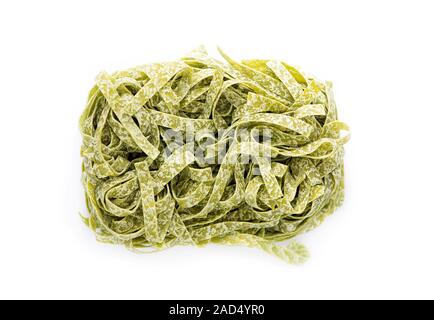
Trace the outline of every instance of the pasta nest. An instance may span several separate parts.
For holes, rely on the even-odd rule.
[[[88,214],[83,220],[95,233],[98,241],[123,244],[132,250],[141,251],[158,250],[178,245],[203,245],[208,243],[239,244],[260,248],[291,263],[301,263],[309,256],[304,246],[292,240],[286,245],[277,244],[317,226],[342,203],[344,194],[343,146],[349,139],[348,126],[337,119],[337,112],[330,82],[323,83],[283,62],[271,60],[247,60],[236,62],[221,51],[226,63],[221,62],[208,56],[205,49],[201,47],[177,61],[148,64],[110,74],[103,72],[98,75],[95,85],[90,92],[87,105],[80,119],[80,127],[83,139],[81,154],[83,158],[82,175]]]

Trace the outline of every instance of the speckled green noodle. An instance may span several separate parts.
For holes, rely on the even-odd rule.
[[[258,247],[291,263],[302,263],[309,255],[304,246],[292,240],[284,246],[276,242],[287,240],[318,225],[343,202],[343,146],[349,139],[348,126],[338,120],[330,82],[323,83],[282,62],[271,60],[249,60],[237,62],[221,52],[227,62],[223,63],[208,56],[202,46],[178,61],[145,65],[112,74],[101,73],[89,95],[88,103],[81,117],[83,172],[82,178],[89,216],[82,219],[95,233],[99,241],[122,244],[136,251],[158,250],[178,245],[203,245],[211,242],[215,243]],[[193,131],[196,138],[184,145],[172,144],[167,129],[183,132]],[[255,138],[253,134],[265,129],[271,133],[267,142]],[[215,161],[219,150],[223,146],[229,146],[220,162]],[[199,159],[194,150],[202,150],[205,156]],[[246,156],[250,156],[248,161],[241,161]]]

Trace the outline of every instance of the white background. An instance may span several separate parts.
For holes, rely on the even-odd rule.
[[[433,1],[186,1],[159,1],[13,1],[0,3],[1,174],[0,179],[0,298],[141,298],[145,299],[184,298],[296,299],[310,298],[434,298],[433,121],[434,59],[433,36]],[[200,44],[205,44],[212,55],[217,56],[215,48],[218,44],[235,58],[278,58],[297,66],[321,79],[333,81],[341,119],[351,125],[352,137],[346,148],[346,200],[343,206],[319,228],[298,238],[310,249],[311,259],[303,266],[290,266],[256,249],[212,246],[201,249],[182,247],[151,255],[136,255],[122,248],[98,243],[81,222],[77,213],[84,210],[84,199],[80,179],[80,138],[78,119],[96,75],[101,70],[113,71],[153,61],[176,59]]]

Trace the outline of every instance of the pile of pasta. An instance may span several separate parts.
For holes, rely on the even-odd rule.
[[[302,263],[309,255],[304,245],[293,240],[279,244],[317,226],[342,203],[344,194],[343,146],[349,139],[349,130],[346,124],[338,120],[330,82],[323,83],[283,62],[272,60],[251,60],[235,61],[220,50],[226,62],[212,59],[202,46],[177,61],[148,64],[110,74],[103,72],[97,76],[96,84],[90,92],[87,105],[80,119],[80,127],[83,139],[81,154],[83,158],[82,175],[88,214],[83,220],[95,233],[98,241],[121,244],[135,251],[145,252],[164,249],[178,245],[203,245],[213,243],[258,247],[291,263]]]

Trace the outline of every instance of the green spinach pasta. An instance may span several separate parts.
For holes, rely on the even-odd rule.
[[[83,139],[81,154],[83,159],[82,176],[88,213],[83,219],[99,241],[123,245],[135,251],[144,252],[159,250],[178,245],[203,245],[210,243],[258,247],[291,263],[302,263],[309,255],[304,246],[291,238],[317,226],[342,203],[344,194],[343,163],[343,145],[349,140],[348,125],[339,121],[330,82],[323,83],[283,62],[271,60],[253,60],[235,61],[219,50],[226,62],[221,62],[208,56],[204,48],[200,47],[177,61],[148,64],[110,74],[103,72],[97,76],[96,85],[91,89],[86,107],[80,119],[80,127]],[[290,239],[285,245],[278,243]]]

